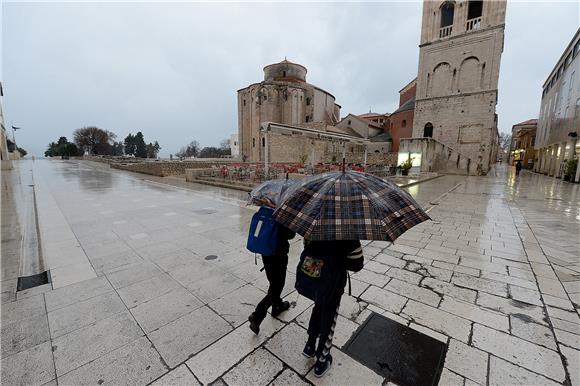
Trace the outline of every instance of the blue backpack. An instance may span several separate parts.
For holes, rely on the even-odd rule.
[[[252,252],[260,254],[264,256],[273,256],[278,245],[278,224],[273,218],[274,209],[266,207],[261,207],[253,216],[251,221],[247,243],[247,249]]]

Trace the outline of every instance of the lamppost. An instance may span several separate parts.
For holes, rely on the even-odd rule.
[[[17,147],[15,137],[15,131],[21,129],[20,127],[10,126],[12,127],[13,135],[13,141],[16,147]]]

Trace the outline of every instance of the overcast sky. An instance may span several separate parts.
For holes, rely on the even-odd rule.
[[[308,67],[307,81],[331,92],[342,106],[342,115],[369,111],[392,112],[398,105],[398,90],[417,75],[421,14],[421,2],[341,3],[171,3],[34,3],[4,2],[2,10],[2,77],[6,125],[23,127],[16,134],[18,144],[33,154],[42,155],[48,143],[62,136],[71,137],[77,127],[95,125],[115,132],[121,140],[130,132],[142,131],[147,141],[159,140],[162,156],[167,156],[192,140],[198,140],[202,146],[217,145],[237,130],[236,90],[263,79],[262,66],[287,58]],[[509,2],[507,13],[504,51],[501,63],[498,109],[500,131],[509,132],[513,124],[537,116],[543,82],[580,24],[580,12],[578,2]]]

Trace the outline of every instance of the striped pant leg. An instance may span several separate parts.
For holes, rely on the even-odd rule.
[[[317,352],[318,360],[325,361],[329,353],[331,348],[339,310],[340,305],[340,301],[338,301],[335,308],[329,308],[328,311],[332,312],[332,315],[327,315],[329,318],[326,320],[330,321],[330,325],[328,326],[328,330],[324,327],[325,334],[321,334],[319,345]]]

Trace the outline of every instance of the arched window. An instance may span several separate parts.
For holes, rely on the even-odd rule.
[[[454,13],[454,3],[450,2],[445,2],[441,7],[441,17],[440,28],[448,27],[453,25]]]
[[[430,138],[434,137],[433,136],[433,127],[432,123],[428,122],[424,127],[424,133],[423,137]]]
[[[483,5],[483,1],[481,0],[470,0],[468,3],[468,20],[479,18],[482,16]]]

